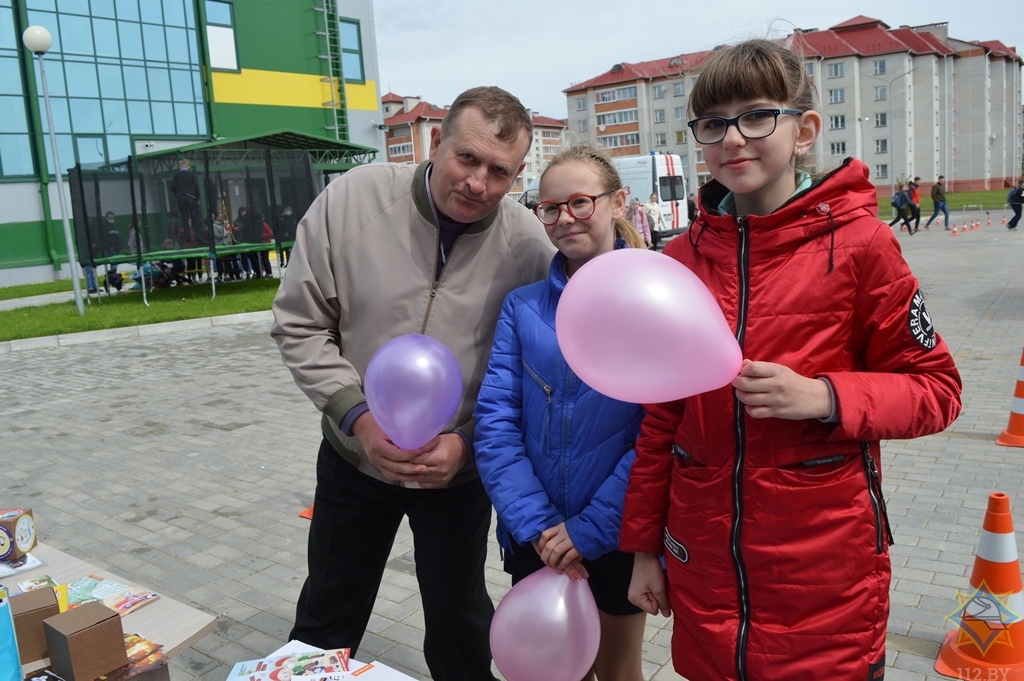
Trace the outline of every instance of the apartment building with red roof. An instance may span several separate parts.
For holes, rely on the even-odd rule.
[[[949,37],[948,23],[893,28],[877,18],[857,16],[824,30],[798,29],[782,40],[804,56],[807,72],[816,86],[824,127],[816,149],[819,169],[837,166],[846,156],[856,156],[867,163],[880,195],[888,195],[895,181],[922,176],[925,194],[939,175],[944,175],[951,192],[1009,187],[1021,173],[1022,158],[1021,57],[1017,50],[997,40],[967,41]],[[709,178],[700,148],[688,136],[687,94],[711,52],[706,50],[647,62],[615,64],[608,72],[566,88],[569,135],[599,144],[614,155],[674,152],[682,157],[689,186],[697,187]]]
[[[380,99],[386,128],[386,161],[419,163],[429,158],[431,129],[439,126],[448,112],[448,106],[437,106],[424,101],[417,97],[405,97],[389,92]],[[534,129],[530,148],[525,158],[524,170],[516,179],[510,192],[516,198],[543,169],[551,158],[562,149],[567,120],[548,117],[530,111]]]

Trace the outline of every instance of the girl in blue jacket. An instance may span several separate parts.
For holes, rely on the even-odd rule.
[[[536,212],[558,252],[553,259],[548,279],[512,291],[505,299],[497,328],[488,370],[480,390],[476,411],[475,445],[477,469],[498,514],[497,538],[503,550],[504,566],[514,584],[544,566],[587,576],[600,613],[601,643],[592,673],[603,681],[642,681],[641,652],[645,614],[627,600],[633,557],[617,550],[625,492],[643,409],[639,405],[620,402],[596,392],[572,372],[559,350],[554,327],[556,307],[569,277],[590,259],[619,247],[645,247],[639,233],[624,217],[627,195],[609,158],[595,148],[580,146],[567,149],[552,160],[542,175]]]

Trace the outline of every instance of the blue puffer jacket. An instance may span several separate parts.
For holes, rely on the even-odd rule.
[[[635,454],[633,449],[643,415],[643,407],[607,398],[581,381],[567,365],[558,347],[554,326],[556,306],[567,281],[563,254],[554,257],[548,279],[511,291],[504,301],[487,372],[477,401],[475,435],[476,461],[483,483],[499,516],[497,537],[504,550],[510,549],[509,534],[520,544],[527,544],[547,529],[564,521],[576,549],[584,558],[593,559],[618,548],[623,505],[628,476]]]

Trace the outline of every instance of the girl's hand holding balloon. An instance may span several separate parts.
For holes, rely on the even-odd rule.
[[[737,397],[746,407],[746,412],[753,418],[778,418],[794,420],[829,417],[832,410],[832,395],[828,384],[823,380],[805,377],[780,364],[744,359],[739,375],[732,381]]]
[[[564,522],[542,532],[541,537],[533,541],[534,547],[543,562],[550,567],[561,572],[566,572],[574,579],[588,576],[586,569],[582,565],[582,556],[576,549],[568,533]]]

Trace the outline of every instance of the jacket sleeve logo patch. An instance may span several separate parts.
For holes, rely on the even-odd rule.
[[[910,304],[909,313],[909,329],[912,335],[921,346],[930,350],[936,346],[936,339],[932,319],[925,307],[922,293],[919,289],[914,295]]]

